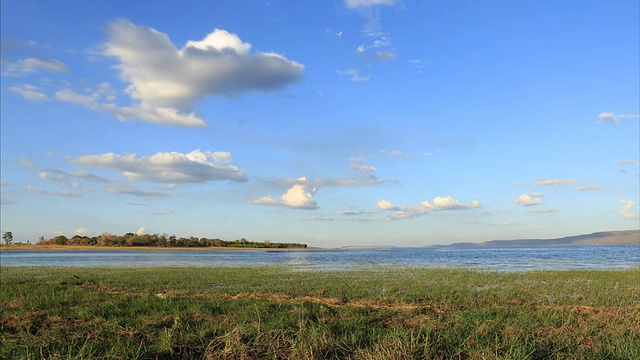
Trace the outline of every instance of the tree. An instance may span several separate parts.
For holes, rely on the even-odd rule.
[[[12,232],[5,232],[2,237],[6,244],[6,245],[10,245],[13,240],[13,237]]]

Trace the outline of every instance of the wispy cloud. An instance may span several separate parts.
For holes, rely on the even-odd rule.
[[[339,70],[337,74],[343,75],[350,76],[350,80],[354,82],[362,82],[367,81],[371,79],[371,76],[361,76],[358,70],[354,69],[348,69],[343,71]]]
[[[69,72],[68,67],[60,61],[51,59],[39,58],[26,58],[28,59],[19,60],[8,65],[6,71],[2,72],[4,76],[12,76],[16,77],[25,76],[39,71],[60,72]]]
[[[594,184],[596,185],[589,185],[579,186],[575,189],[578,191],[582,191],[597,190],[601,189],[602,186],[598,184]]]
[[[621,165],[626,165],[639,166],[638,161],[630,159],[623,159],[625,160],[620,160],[616,161],[616,164]]]
[[[559,211],[559,210],[551,208],[544,208],[542,209],[530,210],[527,212],[534,214],[539,214],[554,213]]]
[[[66,190],[54,191],[44,190],[40,190],[34,189],[31,185],[27,185],[24,189],[27,193],[37,194],[42,195],[55,196],[71,198],[79,198],[83,196],[79,193]]]
[[[640,219],[640,214],[635,212],[634,213],[632,209],[637,205],[634,201],[622,199],[621,198],[620,202],[623,206],[623,207],[620,211],[620,213],[623,218],[630,219]]]
[[[141,189],[125,186],[107,187],[106,190],[108,193],[120,195],[129,195],[138,197],[161,198],[173,197],[175,195],[167,193],[153,190]]]
[[[604,112],[599,114],[597,123],[601,123],[604,122],[609,123],[615,125],[619,125],[620,123],[620,119],[626,118],[633,119],[640,119],[640,115],[636,114],[615,114],[611,112]]]
[[[372,173],[377,171],[377,168],[373,166],[369,166],[360,164],[368,159],[365,157],[363,158],[351,158],[349,162],[350,162],[350,167],[359,171],[366,173]]]
[[[22,166],[29,169],[32,169],[34,166],[33,162],[30,159],[26,158],[22,158],[19,160]]]
[[[566,179],[546,179],[542,178],[533,183],[533,186],[556,186],[571,185],[577,182],[579,180],[574,178]]]
[[[33,85],[27,84],[23,84],[21,85],[17,85],[10,87],[10,90],[21,95],[26,99],[32,101],[44,101],[49,100],[49,97],[37,87]]]
[[[70,182],[70,178],[75,178],[92,182],[105,183],[112,183],[118,181],[114,179],[109,179],[98,176],[85,172],[80,171],[71,173],[60,170],[44,170],[39,172],[38,177],[44,180],[47,180],[59,183],[66,186],[78,187],[77,182]]]
[[[393,6],[398,0],[345,0],[345,4],[348,8],[352,9],[363,8],[382,5],[389,6]]]

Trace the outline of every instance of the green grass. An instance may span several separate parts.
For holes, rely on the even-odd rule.
[[[297,272],[284,267],[201,268],[45,268],[2,267],[0,286],[0,359],[394,359],[640,359],[640,270],[610,271],[543,271],[510,273],[449,269],[374,267],[351,271]]]

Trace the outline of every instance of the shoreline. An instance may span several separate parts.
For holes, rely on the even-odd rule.
[[[72,245],[46,245],[24,244],[14,244],[10,245],[0,245],[0,251],[32,250],[35,251],[62,251],[66,250],[75,251],[93,250],[98,251],[121,250],[137,250],[170,251],[174,250],[181,251],[189,250],[204,251],[247,251],[251,250],[256,251],[279,252],[298,251],[333,250],[340,250],[337,248],[320,248],[316,247],[298,248],[263,248],[241,247],[166,247],[124,246],[120,247],[114,246],[94,246]]]

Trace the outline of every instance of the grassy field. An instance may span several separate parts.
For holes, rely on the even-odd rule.
[[[640,270],[612,271],[545,271],[510,273],[450,269],[374,267],[351,271],[321,272],[295,272],[283,267],[202,268],[24,268],[2,267],[0,289],[0,359],[392,359],[640,359]]]

